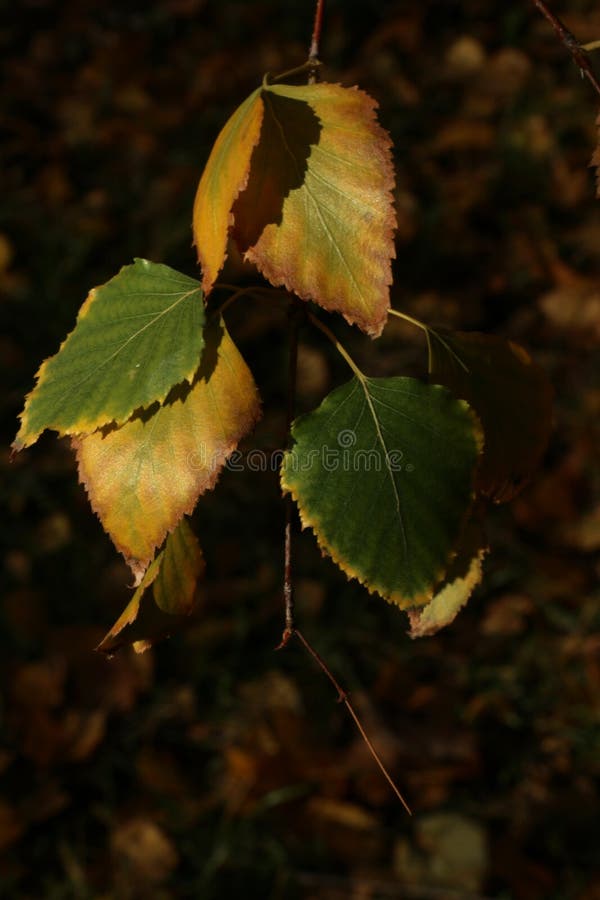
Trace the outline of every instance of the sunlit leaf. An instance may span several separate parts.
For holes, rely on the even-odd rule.
[[[232,221],[231,208],[238,195],[247,183],[252,152],[259,137],[263,115],[263,105],[259,89],[251,94],[232,115],[217,138],[201,178],[194,203],[193,222],[194,238],[203,274],[202,285],[206,294],[210,291],[225,260],[228,235]]]
[[[376,102],[362,91],[324,83],[303,86],[267,85],[263,90],[264,115],[260,139],[253,153],[248,184],[234,205],[234,236],[245,255],[274,286],[283,285],[304,299],[311,299],[330,311],[336,311],[374,337],[380,334],[387,317],[395,221],[391,193],[394,183],[389,136],[375,119]]]
[[[481,420],[484,432],[485,446],[478,474],[478,488],[482,494],[498,502],[510,500],[521,489],[537,466],[546,446],[551,428],[552,410],[552,391],[546,375],[531,359],[525,350],[515,343],[485,334],[442,331],[430,331],[430,375],[432,381],[445,385],[471,405]]]
[[[206,345],[201,364],[191,384],[176,385],[162,404],[134,416],[121,427],[104,429],[89,435],[77,436],[73,441],[77,454],[80,479],[85,486],[94,509],[119,550],[123,553],[137,578],[141,578],[157,547],[185,513],[191,513],[200,494],[213,487],[227,458],[258,417],[260,408],[258,394],[250,371],[221,323],[205,329]]]
[[[194,607],[194,595],[196,582],[205,568],[201,550],[197,539],[184,517],[167,539],[159,572],[153,583],[153,593],[156,604],[162,611],[171,615],[189,615]]]
[[[282,485],[297,501],[303,525],[312,528],[320,545],[347,574],[403,608],[426,604],[431,599],[434,588],[445,572],[472,500],[474,471],[479,450],[479,425],[466,404],[441,386],[429,386],[410,378],[355,378],[330,394],[317,410],[296,420],[291,429],[295,444],[285,456],[282,468]]]
[[[198,541],[186,520],[182,519],[178,526],[168,537],[164,548],[151,563],[127,607],[97,648],[109,654],[126,644],[132,644],[138,652],[148,648],[158,639],[167,636],[191,614],[196,605],[195,596],[197,583],[204,571],[204,561]]]
[[[453,560],[443,581],[436,589],[435,595],[425,607],[408,611],[410,626],[410,637],[414,638],[432,635],[451,623],[467,602],[481,580],[483,570],[482,563],[487,551],[487,547],[479,525],[476,521],[471,520],[466,529],[466,533],[462,536],[455,559]]]
[[[394,183],[390,138],[375,118],[376,101],[360,90],[324,83],[302,86],[264,84],[238,108],[219,135],[201,179],[194,207],[194,236],[203,272],[203,289],[209,292],[225,259],[227,239],[230,228],[245,258],[255,263],[268,280],[345,317],[373,336],[379,335],[387,318],[395,220],[391,196]]]
[[[62,434],[89,432],[112,421],[120,423],[128,419],[136,409],[164,399],[173,385],[192,378],[198,366],[203,344],[204,307],[200,283],[166,266],[138,259],[105,284],[92,290],[80,310],[75,328],[65,340],[57,354],[43,363],[37,375],[37,387],[28,395],[14,447],[20,449],[35,442],[44,429],[51,428]]]

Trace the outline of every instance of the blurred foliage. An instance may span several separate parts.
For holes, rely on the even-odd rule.
[[[67,445],[49,436],[10,464],[8,449],[25,394],[41,359],[55,352],[87,293],[137,254],[195,274],[190,227],[194,191],[212,142],[230,112],[267,71],[283,71],[304,60],[314,12],[308,2],[180,0],[120,4],[93,0],[25,0],[0,12],[2,191],[0,195],[0,368],[2,373],[1,602],[0,896],[24,898],[362,897],[594,900],[598,897],[600,630],[599,596],[600,480],[597,464],[600,376],[596,349],[600,335],[600,212],[588,163],[596,142],[594,96],[531,3],[519,0],[329,3],[322,50],[328,80],[360,85],[376,97],[396,145],[398,229],[395,305],[441,326],[492,330],[523,342],[550,374],[557,390],[555,434],[541,475],[520,498],[492,518],[485,584],[447,632],[411,643],[403,616],[344,579],[303,534],[297,546],[298,614],[303,628],[352,695],[366,726],[416,812],[412,820],[400,809],[334,694],[297,645],[274,654],[281,632],[282,511],[274,472],[226,472],[196,518],[209,575],[197,616],[183,632],[141,657],[122,652],[109,661],[92,650],[130,597],[127,570],[90,512]],[[284,310],[241,303],[228,314],[228,324],[258,379],[267,411],[252,444],[272,448],[283,441]],[[335,322],[360,364],[375,376],[424,371],[423,339],[395,321],[375,344]],[[301,352],[300,407],[308,409],[347,373],[318,335],[305,334]],[[591,0],[554,4],[582,41],[600,38],[600,14]],[[233,260],[231,276],[247,277]]]

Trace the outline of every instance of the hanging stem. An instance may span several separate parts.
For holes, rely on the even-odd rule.
[[[315,14],[312,37],[309,51],[308,62],[310,69],[310,73],[308,79],[308,84],[314,84],[318,79],[318,67],[320,66],[319,55],[319,47],[322,28],[324,4],[324,0],[317,0]]]
[[[319,49],[322,27],[324,4],[324,0],[317,0],[315,14],[312,37],[309,52],[309,61],[316,62],[319,56]]]
[[[230,305],[237,301],[240,297],[254,293],[258,290],[253,287],[248,287],[246,288],[236,289],[234,293],[228,298],[218,307],[212,312],[212,318],[217,318],[221,316]],[[220,285],[218,287],[229,288],[229,285]]]
[[[338,693],[338,702],[343,702],[355,723],[372,756],[394,792],[409,815],[413,815],[411,810],[385,766],[368,736],[352,704],[346,691],[341,687],[325,662],[320,655],[312,646],[298,629],[294,629],[293,632],[327,677]]]
[[[279,81],[284,81],[292,77],[309,72],[309,82],[315,70],[321,63],[317,60],[307,60],[307,61],[296,67],[274,76],[266,75],[263,83],[267,85]]]
[[[284,561],[284,570],[283,593],[285,612],[285,625],[280,644],[277,649],[285,647],[295,629],[294,610],[293,575],[292,552],[292,526],[294,510],[293,498],[288,494],[285,499]],[[286,427],[286,440],[289,445],[291,433],[291,428],[295,415],[297,379],[298,339],[301,318],[304,316],[304,309],[300,301],[293,297],[290,302],[289,313],[289,352],[287,394]]]
[[[397,310],[390,308],[389,310],[389,314],[395,316],[404,320],[417,327],[427,333],[429,330],[428,326],[419,320],[407,314]]]
[[[357,377],[364,382],[365,376],[352,359],[348,353],[335,336],[331,330],[312,313],[308,312],[308,319],[320,330],[323,332],[345,360]]]
[[[425,334],[428,351],[428,370],[431,374],[432,366],[432,351],[430,333],[431,329],[422,322],[405,313],[390,308],[389,314],[400,318],[421,329]]]
[[[284,649],[292,636],[296,636],[324,673],[337,691],[339,701],[344,703],[373,758],[394,792],[408,813],[412,815],[411,811],[368,736],[346,692],[339,684],[323,659],[296,627],[294,616],[294,600],[292,574],[292,529],[293,501],[291,495],[287,495],[284,556],[284,576],[285,626],[280,643],[276,649]],[[294,416],[296,392],[298,332],[300,316],[307,314],[304,306],[293,297],[290,309],[291,324],[290,329],[290,351],[288,377],[287,433],[289,437]],[[343,357],[359,379],[364,383],[365,377],[329,328],[325,325],[313,314],[308,312],[309,320],[326,335]]]
[[[262,296],[267,299],[272,299],[283,296],[288,298],[289,294],[285,291],[282,291],[278,289],[260,286],[250,286],[242,288],[224,283],[216,283],[215,289],[230,290],[234,293],[210,314],[212,318],[216,318],[221,315],[231,305],[243,296],[248,296],[253,295],[259,298]]]
[[[566,27],[562,21],[550,10],[544,0],[533,0],[534,5],[536,6],[549,22],[560,40],[571,55],[576,64],[579,68],[582,75],[586,77],[598,95],[600,96],[600,85],[591,66],[586,49]]]

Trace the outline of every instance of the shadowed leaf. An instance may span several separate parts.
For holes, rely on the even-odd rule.
[[[273,285],[283,285],[302,298],[313,300],[329,311],[337,311],[372,336],[379,336],[388,315],[395,220],[391,193],[394,183],[389,136],[375,119],[376,102],[362,91],[322,83],[305,86],[271,85],[263,87],[264,114],[260,139],[253,153],[247,186],[233,206],[234,235],[242,252]]]
[[[145,650],[157,640],[170,634],[195,609],[195,594],[197,582],[204,573],[204,561],[198,541],[187,522],[184,518],[168,537],[164,548],[151,563],[127,607],[96,649],[110,654],[126,644],[132,644],[138,652]]]
[[[291,430],[296,444],[284,457],[281,486],[292,494],[298,504],[303,525],[312,528],[322,549],[327,552],[346,574],[403,608],[422,605],[430,601],[435,586],[444,574],[472,500],[472,485],[479,444],[478,423],[465,403],[440,386],[429,386],[410,378],[355,378],[330,394],[316,411],[297,419]]]
[[[477,478],[477,487],[481,493],[497,502],[506,502],[515,496],[533,473],[545,449],[550,434],[552,410],[552,390],[545,373],[533,362],[525,350],[515,343],[485,334],[442,331],[430,331],[430,376],[432,381],[446,386],[470,404],[479,416],[483,427],[485,443]]]
[[[194,203],[193,222],[194,239],[203,273],[202,285],[205,292],[209,293],[225,260],[228,234],[232,221],[231,208],[236,198],[247,182],[252,152],[259,137],[263,113],[263,106],[260,89],[256,89],[235,111],[220,133],[215,143],[201,178]]]
[[[467,602],[482,578],[482,565],[487,549],[479,523],[471,519],[460,542],[456,556],[449,568],[443,581],[436,589],[435,595],[427,605],[421,609],[408,611],[410,626],[409,634],[411,638],[431,636],[452,622],[460,610]]]
[[[44,429],[52,428],[63,434],[87,432],[113,421],[120,423],[127,420],[136,409],[164,399],[173,385],[192,378],[198,366],[203,345],[204,307],[200,283],[166,266],[138,259],[105,284],[92,290],[78,315],[76,326],[63,343],[58,353],[43,363],[38,372],[36,387],[28,396],[21,418],[21,427],[14,444],[15,449],[21,449],[35,442]]]
[[[227,458],[258,418],[260,409],[259,399],[252,375],[222,324],[212,326],[205,331],[206,346],[202,362],[191,385],[180,385],[173,389],[162,405],[135,416],[122,426],[74,438],[80,479],[85,486],[93,507],[116,546],[125,556],[139,582],[156,549],[185,513],[191,513],[200,494],[213,487]]]
[[[194,595],[195,585],[204,567],[203,557],[197,538],[184,518],[169,536],[162,554],[162,562],[157,576],[153,583],[153,593],[156,604],[163,612],[172,615],[189,615],[194,608]]]

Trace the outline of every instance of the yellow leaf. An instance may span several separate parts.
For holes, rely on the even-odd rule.
[[[159,572],[163,554],[159,553],[147,569],[138,586],[132,598],[115,623],[96,649],[103,652],[111,653],[127,642],[122,638],[118,637],[124,630],[135,622],[139,614],[141,601],[148,587],[153,583]]]
[[[201,178],[194,203],[193,220],[194,239],[203,273],[202,285],[205,295],[209,293],[225,260],[228,234],[232,223],[231,208],[238,195],[247,183],[252,152],[259,138],[263,114],[263,105],[259,88],[241,104],[228,121],[217,138]]]
[[[194,597],[196,582],[204,570],[204,561],[197,538],[184,518],[169,536],[163,553],[159,572],[153,583],[153,595],[158,608],[169,615],[189,615],[195,607]]]
[[[191,513],[199,496],[214,485],[227,458],[258,418],[260,410],[259,396],[250,372],[222,323],[208,328],[202,362],[191,385],[185,383],[174,388],[163,403],[139,412],[121,427],[105,429],[73,439],[78,461],[80,479],[85,486],[92,506],[118,549],[123,553],[139,583],[157,547],[185,514]]]
[[[438,587],[433,597],[425,607],[418,609],[413,609],[408,612],[410,627],[409,636],[413,638],[433,635],[453,621],[458,613],[467,602],[482,578],[482,565],[487,549],[481,527],[477,519],[472,518],[468,523],[457,553],[443,581]]]
[[[372,336],[379,336],[387,318],[394,246],[393,235],[396,222],[392,202],[394,179],[389,136],[375,119],[376,102],[362,91],[324,83],[304,86],[268,85],[262,89],[264,113],[260,138],[251,159],[249,181],[233,206],[234,236],[246,259],[253,262],[273,285],[282,285],[305,300],[312,300],[328,310],[337,312]]]
[[[110,654],[125,644],[132,644],[137,652],[142,652],[160,638],[167,636],[195,609],[196,586],[205,569],[202,553],[197,539],[186,520],[182,519],[176,529],[168,537],[164,548],[151,563],[128,605],[96,649]],[[152,585],[153,599],[145,592]]]

